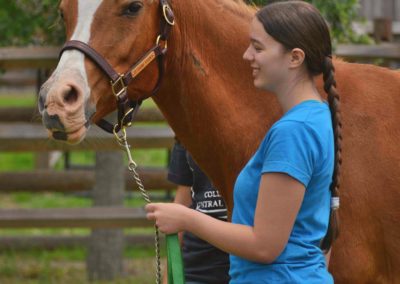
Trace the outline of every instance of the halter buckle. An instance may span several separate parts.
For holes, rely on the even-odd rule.
[[[112,89],[113,94],[118,98],[119,98],[121,94],[122,94],[126,91],[127,87],[124,82],[123,79],[124,76],[122,75],[120,75],[116,81],[110,81],[110,82]]]
[[[174,26],[175,25],[175,21],[173,12],[169,4],[163,4],[162,11],[163,11],[163,15],[165,20],[170,26]]]

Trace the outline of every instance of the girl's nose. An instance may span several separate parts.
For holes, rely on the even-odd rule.
[[[251,54],[250,45],[246,50],[243,55],[243,59],[248,61],[252,61],[253,59],[253,55]]]

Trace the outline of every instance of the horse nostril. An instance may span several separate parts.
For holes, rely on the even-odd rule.
[[[78,91],[75,87],[71,86],[70,85],[70,89],[65,93],[63,98],[65,103],[70,105],[75,103],[78,99]]]

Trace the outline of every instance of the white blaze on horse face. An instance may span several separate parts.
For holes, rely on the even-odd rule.
[[[63,80],[66,75],[70,79],[75,80],[75,82],[81,86],[84,96],[85,102],[89,99],[90,89],[84,63],[85,56],[82,52],[75,50],[68,50],[63,53],[54,74],[56,81],[60,79]],[[78,7],[77,24],[70,40],[78,40],[88,44],[91,36],[91,28],[94,16],[98,8],[101,4],[103,0],[77,0]]]

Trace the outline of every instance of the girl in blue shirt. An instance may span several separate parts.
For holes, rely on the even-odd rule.
[[[328,271],[323,250],[328,250],[336,234],[336,210],[338,206],[338,197],[341,139],[341,124],[339,112],[339,97],[336,90],[330,37],[328,28],[318,9],[303,1],[287,1],[270,4],[258,11],[251,25],[250,36],[250,45],[244,54],[244,59],[248,60],[253,70],[254,86],[275,94],[285,114],[269,130],[256,152],[239,174],[234,187],[234,203],[232,223],[224,222],[176,204],[150,204],[146,207],[148,219],[155,220],[160,230],[166,233],[189,231],[231,255],[230,283],[308,283],[333,283],[333,279]],[[323,73],[325,91],[328,95],[329,104],[323,100],[316,88],[314,77]]]

